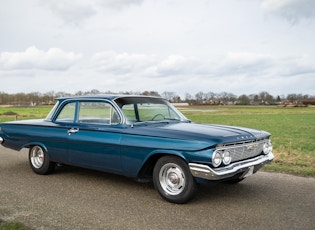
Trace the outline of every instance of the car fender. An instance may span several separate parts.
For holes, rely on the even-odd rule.
[[[30,148],[32,146],[39,146],[44,149],[44,150],[49,156],[49,152],[46,146],[44,146],[46,145],[40,142],[30,142],[25,144],[20,148],[20,150],[24,148]]]
[[[182,159],[188,164],[188,162],[185,156],[182,152],[173,150],[158,149],[153,151],[144,158],[142,162],[141,166],[137,172],[136,177],[140,178],[144,178],[151,177],[153,172],[153,167],[154,169],[155,164],[161,157],[168,156],[174,156],[178,157]]]
[[[171,155],[179,157],[186,161],[188,164],[188,162],[184,154],[182,153],[184,152],[173,150],[162,149],[158,149],[153,151],[144,159],[144,163],[147,162],[148,159],[154,156],[159,155]]]

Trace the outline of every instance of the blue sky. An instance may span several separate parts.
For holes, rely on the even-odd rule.
[[[186,93],[194,94],[200,91],[220,93],[224,91],[238,95],[256,93],[266,91],[275,96],[296,93],[315,95],[315,0],[309,0],[158,0],[22,0],[0,0],[0,91],[8,93],[62,91],[72,93],[97,89],[101,91],[157,91],[161,93],[165,91],[175,92],[182,96]]]

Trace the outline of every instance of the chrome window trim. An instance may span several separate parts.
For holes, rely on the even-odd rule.
[[[77,99],[71,98],[64,100],[60,103],[59,102],[58,110],[57,108],[55,112],[54,110],[54,114],[52,117],[52,121],[55,122],[60,112],[65,105],[66,104],[73,102],[77,103],[84,102],[104,102],[110,104],[116,111],[120,118],[120,122],[117,124],[126,124],[126,119],[118,105],[114,102],[108,99],[97,98],[93,98],[84,97]],[[76,111],[74,123],[77,123],[77,118],[78,112],[76,107],[76,110]],[[117,125],[115,124],[103,124],[106,125]],[[75,106],[77,107],[78,105]]]

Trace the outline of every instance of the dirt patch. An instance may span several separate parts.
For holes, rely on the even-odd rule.
[[[17,113],[10,111],[8,111],[2,114],[3,115],[8,116],[19,115]]]
[[[0,105],[0,108],[4,108],[13,107],[13,105]]]

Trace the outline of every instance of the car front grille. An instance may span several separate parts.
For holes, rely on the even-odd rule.
[[[263,145],[269,140],[267,139],[263,139],[265,140],[253,141],[239,142],[235,143],[225,144],[218,146],[217,149],[219,151],[224,151],[228,150],[230,153],[232,158],[231,162],[234,162],[242,160],[251,158],[259,155],[262,154],[263,150]]]

